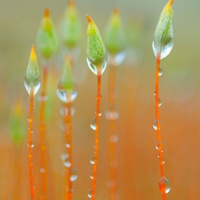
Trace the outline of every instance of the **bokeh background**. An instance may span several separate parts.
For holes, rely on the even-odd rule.
[[[105,25],[114,8],[118,7],[123,21],[127,40],[127,56],[123,64],[118,66],[116,84],[117,98],[116,105],[120,116],[117,122],[117,131],[119,138],[117,149],[119,163],[118,174],[120,200],[156,200],[161,199],[161,194],[158,189],[158,182],[160,178],[159,167],[155,146],[156,142],[156,134],[152,127],[155,116],[154,105],[155,59],[151,45],[154,32],[161,11],[167,0],[142,0],[138,1],[126,0],[103,0],[99,1],[91,0],[76,0],[82,27],[82,35],[80,45],[80,52],[74,67],[74,74],[77,85],[78,96],[73,105],[76,111],[73,117],[73,156],[74,167],[78,172],[78,179],[74,184],[74,200],[88,200],[87,194],[91,186],[91,181],[89,177],[92,171],[92,167],[89,161],[93,153],[94,134],[89,125],[94,116],[96,88],[96,77],[88,68],[86,62],[86,37],[87,21],[84,14],[89,14],[94,20],[103,36]],[[199,145],[200,141],[199,115],[200,111],[200,75],[199,61],[200,55],[199,47],[200,43],[199,33],[200,29],[199,21],[200,15],[199,11],[200,5],[200,0],[185,0],[175,1],[173,6],[174,14],[173,22],[174,28],[174,47],[170,55],[162,61],[161,66],[163,73],[160,80],[160,96],[162,103],[160,111],[165,174],[171,184],[171,191],[167,195],[167,199],[174,200],[200,200],[200,195]],[[30,198],[28,170],[28,150],[27,146],[28,126],[27,118],[29,110],[29,96],[25,90],[23,82],[31,47],[35,42],[36,34],[42,18],[44,9],[48,7],[55,25],[59,30],[59,24],[66,6],[66,0],[52,1],[0,0],[0,157],[0,200],[24,200]],[[48,200],[62,200],[63,188],[63,177],[64,167],[60,158],[64,148],[63,134],[60,129],[62,118],[59,112],[61,104],[55,93],[62,65],[58,55],[54,55],[51,65],[51,71],[48,81],[48,93],[49,97],[46,121],[47,126],[48,186]],[[109,199],[107,183],[108,177],[108,123],[104,114],[108,107],[107,99],[108,73],[108,68],[102,76],[102,103],[100,123],[99,163],[98,167],[96,200],[104,200]],[[23,105],[25,133],[24,140],[20,145],[14,145],[9,133],[9,119],[16,100]],[[39,199],[40,178],[39,121],[39,103],[37,94],[35,99],[34,122],[34,176],[36,199]],[[42,73],[42,64],[40,56],[36,49],[40,66]],[[16,196],[20,192],[20,199]]]

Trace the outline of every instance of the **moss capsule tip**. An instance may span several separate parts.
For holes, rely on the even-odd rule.
[[[50,12],[48,8],[46,8],[44,12],[44,17],[47,18],[50,16]]]
[[[87,19],[89,23],[94,23],[92,19],[89,15],[86,14]]]
[[[119,13],[119,8],[115,8],[113,11],[114,16],[115,15],[118,15]]]
[[[37,58],[35,52],[35,50],[34,45],[32,45],[30,57],[31,60],[36,60]]]

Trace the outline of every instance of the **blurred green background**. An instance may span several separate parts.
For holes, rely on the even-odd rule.
[[[91,186],[90,176],[92,169],[89,162],[93,149],[94,135],[89,126],[91,120],[94,116],[96,88],[96,77],[89,70],[86,63],[86,36],[87,22],[85,14],[91,15],[103,36],[105,25],[114,8],[119,7],[127,36],[127,56],[125,61],[117,70],[117,106],[120,116],[117,122],[119,138],[118,151],[119,166],[118,171],[120,200],[148,200],[161,199],[161,195],[158,189],[159,169],[156,151],[154,147],[156,143],[156,134],[152,127],[154,119],[154,106],[155,58],[151,47],[154,31],[161,11],[167,1],[163,0],[142,1],[120,0],[77,0],[76,3],[82,27],[82,34],[79,56],[75,63],[74,74],[78,88],[78,96],[74,104],[76,112],[73,118],[73,139],[74,165],[78,172],[79,178],[75,183],[74,200],[88,200],[87,193]],[[199,49],[200,41],[199,32],[200,0],[185,0],[179,1],[175,0],[173,5],[174,15],[173,19],[174,31],[174,47],[170,55],[161,62],[163,74],[160,80],[160,97],[163,104],[161,108],[161,124],[166,176],[171,181],[171,190],[166,198],[172,200],[198,200],[200,196],[199,146],[200,137],[199,132],[200,94],[199,61],[200,53]],[[35,44],[35,37],[42,18],[44,9],[48,7],[53,21],[58,31],[60,22],[66,6],[66,0],[51,1],[0,0],[0,127],[0,153],[1,157],[0,174],[0,199],[16,199],[15,194],[16,184],[21,186],[20,192],[22,200],[29,198],[27,137],[21,147],[15,147],[9,136],[9,119],[11,110],[16,100],[20,100],[24,107],[25,117],[28,115],[29,97],[24,87],[24,77],[32,44]],[[60,158],[64,144],[62,140],[63,136],[60,127],[62,120],[59,111],[61,104],[56,95],[56,89],[62,65],[59,61],[59,56],[55,55],[52,61],[51,68],[52,72],[49,78],[49,103],[47,123],[48,137],[49,180],[48,193],[48,199],[60,200],[62,191],[62,175],[63,167]],[[103,114],[100,121],[100,153],[98,170],[96,200],[108,200],[108,189],[106,185],[108,172],[107,141],[108,123]],[[35,144],[34,150],[36,197],[38,196],[39,158],[39,132],[38,128],[39,106],[38,95],[36,95],[34,112],[35,120],[34,138]],[[108,68],[102,77],[102,114],[107,110],[107,94]],[[16,171],[12,170],[15,160],[20,163],[20,169]],[[39,63],[42,70],[42,64],[40,56],[36,49]],[[27,127],[27,117],[23,120]]]

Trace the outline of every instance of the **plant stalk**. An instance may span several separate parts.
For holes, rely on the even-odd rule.
[[[32,148],[33,142],[32,138],[33,128],[33,108],[34,96],[33,92],[34,93],[33,89],[31,87],[30,96],[30,107],[29,124],[29,139],[28,146],[29,162],[29,172],[30,186],[31,196],[31,200],[34,200],[34,193],[33,176],[33,159],[32,161],[33,153]]]
[[[100,108],[101,92],[101,75],[99,72],[97,75],[97,87],[96,104],[96,121],[95,138],[94,157],[93,174],[92,187],[91,196],[91,200],[94,200],[95,198],[96,181],[97,169],[98,154],[98,150],[99,136],[98,137],[99,131],[99,118]]]
[[[161,137],[161,133],[160,128],[161,130],[160,121],[159,104],[159,77],[160,63],[161,59],[160,58],[160,54],[158,54],[156,60],[156,72],[155,89],[155,111],[157,123],[157,136],[158,148],[158,152],[159,160],[160,170],[161,178],[165,179],[164,178],[164,170],[163,161],[162,150]],[[162,188],[162,199],[165,200],[166,200],[165,185],[162,186],[165,188]]]

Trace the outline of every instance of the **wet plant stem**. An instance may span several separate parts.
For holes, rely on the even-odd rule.
[[[70,166],[67,168],[65,168],[65,173],[64,177],[65,183],[64,196],[64,200],[71,200],[72,198],[72,193],[73,191],[71,178],[72,166],[72,132],[71,115],[71,95],[66,95],[67,101],[67,103],[64,103],[63,108],[64,106],[64,112],[63,110],[64,116],[64,128],[65,140],[68,150],[67,154],[68,152]]]
[[[98,145],[99,141],[99,117],[100,109],[101,93],[101,74],[98,73],[97,76],[97,87],[96,104],[96,121],[95,138],[95,142],[94,153],[94,157],[93,174],[92,187],[91,196],[91,200],[94,200],[95,198],[96,179],[97,171],[98,152],[98,147],[99,149]]]
[[[109,181],[110,181],[114,184],[109,185],[110,199],[115,200],[116,200],[116,196],[114,194],[118,193],[117,192],[117,171],[115,163],[116,163],[116,146],[115,142],[113,142],[112,138],[114,138],[116,133],[116,121],[115,117],[110,119],[109,120],[109,132],[108,136],[109,146]],[[116,96],[115,92],[116,76],[116,67],[112,61],[111,60],[109,68],[108,87],[108,104],[109,108],[108,112],[115,113],[115,102]]]
[[[32,159],[33,155],[33,151],[32,147],[33,148],[32,144],[33,144],[32,136],[33,130],[33,106],[34,98],[33,89],[31,89],[30,94],[30,107],[29,124],[29,139],[28,146],[29,162],[29,172],[30,186],[31,196],[31,200],[34,200],[34,193],[33,176],[33,161]]]
[[[46,65],[43,69],[43,73],[41,93],[40,99],[41,103],[40,110],[40,127],[39,125],[40,132],[40,141],[41,159],[41,165],[42,175],[42,179],[41,184],[42,182],[41,194],[40,199],[42,200],[46,200],[47,182],[47,172],[46,165],[47,167],[46,160],[46,135],[45,118],[45,110],[46,92],[46,88],[48,71],[48,67]]]
[[[162,152],[161,135],[160,117],[159,108],[159,80],[160,62],[160,54],[158,54],[156,60],[156,72],[155,89],[155,110],[157,126],[157,137],[158,153],[160,169],[161,178],[165,179],[164,178],[164,172],[163,159]],[[165,188],[162,188],[162,200],[166,200],[165,187],[165,185],[162,186]]]

